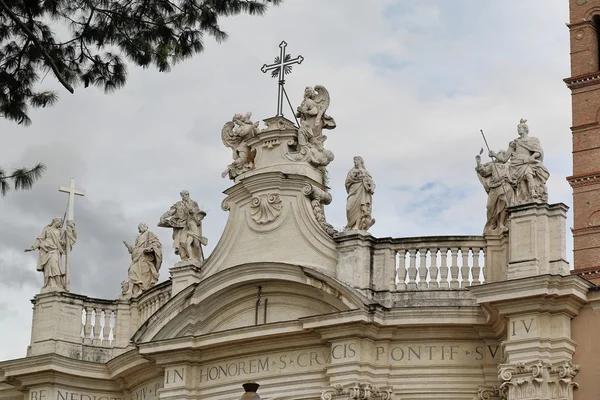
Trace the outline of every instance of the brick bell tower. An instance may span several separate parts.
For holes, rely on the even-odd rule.
[[[600,0],[569,0],[570,20],[568,26],[570,33],[571,77],[564,80],[572,93],[572,115],[573,175],[567,178],[573,190],[573,201],[574,223],[573,231],[574,241],[574,273],[600,285]]]

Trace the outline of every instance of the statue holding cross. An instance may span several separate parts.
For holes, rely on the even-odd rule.
[[[42,288],[42,292],[58,291],[69,291],[70,287],[70,252],[77,239],[74,220],[74,195],[84,196],[83,192],[75,189],[74,179],[72,177],[69,187],[60,186],[59,191],[68,193],[69,197],[67,206],[66,221],[66,225],[64,231],[62,228],[65,223],[65,219],[60,217],[56,217],[45,227],[40,235],[36,239],[32,246],[26,249],[25,252],[39,250],[37,270],[44,272],[44,284]],[[65,255],[65,269],[62,268],[62,256]]]

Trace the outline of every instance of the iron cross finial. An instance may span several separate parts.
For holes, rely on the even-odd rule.
[[[283,41],[279,44],[280,51],[280,55],[275,58],[274,63],[269,65],[265,64],[262,66],[261,70],[264,74],[271,70],[271,76],[274,78],[278,78],[278,99],[277,112],[276,116],[283,116],[283,98],[285,93],[284,89],[285,79],[285,75],[291,73],[293,64],[301,64],[304,58],[300,55],[293,59],[286,52],[287,43]]]

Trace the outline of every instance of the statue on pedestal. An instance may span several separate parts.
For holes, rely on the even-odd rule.
[[[252,122],[251,117],[253,113],[249,112],[244,115],[240,114],[235,114],[232,119],[225,124],[222,130],[222,140],[224,145],[232,149],[232,153],[233,161],[222,174],[222,177],[229,176],[230,179],[233,179],[242,173],[252,169],[255,153],[245,141],[255,136],[259,131],[258,126],[259,122]]]
[[[158,224],[159,227],[173,228],[174,253],[181,257],[180,265],[201,265],[204,259],[201,245],[207,245],[208,241],[202,234],[202,221],[206,213],[200,209],[197,202],[190,199],[190,194],[186,189],[180,192],[181,200],[174,204],[170,209],[162,215]]]
[[[157,236],[149,231],[146,223],[140,223],[138,226],[139,235],[137,237],[133,246],[124,241],[123,242],[131,256],[132,262],[128,270],[128,281],[123,283],[123,295],[136,296],[154,286],[158,280],[159,272],[162,262],[162,246]]]
[[[77,237],[74,221],[67,221],[65,230],[61,229],[63,223],[63,219],[59,217],[55,217],[43,230],[30,248],[25,249],[25,252],[39,250],[37,270],[44,272],[44,284],[41,291],[68,291],[65,279],[65,273],[62,266],[62,256],[72,249],[66,247],[71,246],[75,244]]]
[[[372,195],[374,194],[375,184],[370,174],[365,167],[362,157],[356,156],[354,159],[354,167],[348,172],[345,183],[346,190],[348,194],[346,207],[347,223],[345,230],[357,230],[366,231],[376,222],[372,217]]]
[[[495,158],[502,163],[508,163],[510,171],[510,175],[515,179],[515,200],[516,204],[521,204],[533,202],[538,203],[546,203],[548,198],[546,182],[549,177],[549,172],[543,164],[543,158],[544,154],[539,139],[529,136],[529,130],[526,119],[521,119],[517,127],[519,137],[509,143],[508,149],[503,153],[490,151],[490,157]]]
[[[508,230],[508,207],[512,205],[514,201],[514,186],[516,186],[516,181],[511,175],[508,163],[494,160],[481,165],[481,155],[476,155],[476,173],[485,190],[488,195],[487,206],[487,220],[484,229],[484,233],[500,232],[504,232]],[[500,160],[506,157],[503,150],[497,153]]]
[[[329,93],[325,87],[317,84],[314,88],[310,87],[305,88],[304,98],[301,104],[297,109],[296,117],[299,118],[298,143],[301,154],[308,155],[308,161],[315,166],[326,166],[333,160],[334,156],[331,151],[324,149],[323,144],[327,137],[322,134],[323,129],[334,129],[336,124],[333,118],[325,114],[330,104],[330,98]]]

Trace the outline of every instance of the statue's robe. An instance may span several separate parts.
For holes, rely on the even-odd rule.
[[[351,230],[367,230],[370,226],[366,227],[362,226],[364,222],[370,223],[372,206],[372,191],[368,186],[373,184],[370,174],[365,170],[354,168],[348,172],[345,184],[348,195],[346,208],[347,224],[346,229]]]
[[[44,288],[53,287],[64,289],[64,283],[62,278],[64,274],[61,267],[62,259],[62,255],[65,251],[65,238],[66,232],[52,226],[46,226],[39,237],[37,237],[32,247],[39,248],[38,262],[36,267],[38,271],[43,271],[44,275]]]
[[[479,165],[476,168],[477,175],[485,190],[488,195],[486,208],[487,210],[487,220],[484,229],[485,233],[499,229],[506,228],[508,217],[507,207],[511,205],[514,201],[514,189],[510,184],[511,178],[509,164],[489,162],[488,163]]]
[[[132,262],[128,271],[128,278],[132,292],[135,294],[140,291],[145,291],[152,287],[158,280],[160,267],[162,263],[162,246],[157,236],[148,230],[138,236],[131,252]]]

